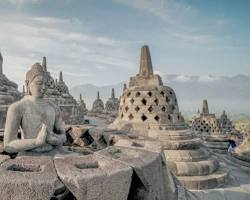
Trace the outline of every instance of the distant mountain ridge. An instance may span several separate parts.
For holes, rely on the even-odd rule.
[[[211,112],[218,114],[224,110],[233,115],[242,113],[245,114],[250,115],[250,76],[246,75],[237,75],[232,77],[222,76],[215,76],[211,75],[205,76],[197,76],[183,75],[169,74],[167,75],[161,75],[163,80],[164,84],[169,86],[173,88],[176,92],[179,103],[180,108],[183,113],[189,116],[193,115],[201,107],[202,99],[208,99],[209,106]],[[100,91],[100,95],[104,102],[111,96],[111,87],[115,88],[116,96],[118,97],[122,94],[123,84],[126,82],[121,82],[121,83],[99,87],[91,84],[84,84],[77,86],[71,88],[70,91],[75,98],[79,99],[79,95],[81,92],[88,108],[91,108],[93,102],[96,97],[97,91]]]

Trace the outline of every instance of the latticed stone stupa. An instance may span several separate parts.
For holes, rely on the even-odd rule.
[[[80,94],[78,104],[79,110],[80,108],[80,113],[85,114],[83,115],[87,115],[88,111],[88,110],[84,101],[82,97],[82,94]]]
[[[115,97],[115,93],[114,88],[112,88],[111,95],[111,96],[107,101],[105,105],[105,111],[111,114],[117,114],[119,106],[119,99]]]
[[[140,130],[145,129],[145,130],[156,129],[156,130],[163,129],[177,129],[181,128],[185,126],[183,117],[179,111],[178,107],[177,100],[175,93],[172,88],[163,85],[162,81],[160,76],[153,74],[153,70],[148,46],[143,46],[141,54],[140,71],[135,77],[131,77],[130,79],[128,88],[125,89],[121,97],[120,101],[119,116],[115,123],[120,128],[129,124],[136,130]]]
[[[97,98],[93,103],[91,112],[94,113],[100,114],[104,112],[104,104],[102,100],[101,98],[100,100],[100,94],[98,90],[97,94]]]
[[[223,113],[221,115],[219,120],[220,126],[221,131],[225,134],[230,133],[232,133],[234,129],[233,123],[232,122],[228,117],[225,111],[223,111]]]
[[[77,115],[77,111],[78,107],[77,102],[74,98],[69,92],[68,86],[66,84],[63,79],[63,74],[64,73],[60,72],[59,77],[59,81],[54,81],[54,80],[50,73],[47,69],[47,62],[46,57],[43,57],[42,65],[43,67],[44,73],[45,71],[47,81],[46,82],[46,88],[45,99],[47,99],[53,101],[60,108],[62,116],[63,119],[66,124],[77,124],[81,122],[82,121],[78,122],[79,117]]]
[[[170,169],[187,188],[192,189],[200,189],[216,187],[223,185],[228,174],[228,170],[224,168],[221,168],[218,161],[211,158],[209,153],[205,150],[200,148],[201,142],[200,138],[195,138],[193,133],[187,130],[184,121],[184,119],[179,111],[177,100],[174,90],[168,86],[164,86],[160,76],[153,73],[153,69],[149,50],[149,46],[143,46],[141,50],[140,70],[138,74],[130,79],[128,87],[122,94],[119,110],[119,115],[110,128],[125,129],[130,129],[130,131],[147,136],[152,137],[160,141],[163,146],[167,162]]]
[[[220,130],[220,125],[218,120],[214,114],[209,113],[209,109],[207,99],[203,100],[202,111],[196,118],[195,117],[192,123],[192,129],[197,132],[200,133],[205,133],[209,134],[219,132]]]
[[[203,100],[202,111],[199,116],[194,119],[192,125],[192,129],[203,137],[205,146],[206,146],[215,152],[221,153],[225,153],[227,152],[227,148],[228,140],[227,135],[222,133],[219,120],[217,119],[215,114],[213,114],[209,113],[209,109],[207,100]]]
[[[0,129],[3,128],[5,123],[7,110],[9,106],[9,105],[18,100],[21,96],[21,95],[17,88],[18,88],[17,84],[9,80],[3,73],[3,58],[1,52],[0,53]]]

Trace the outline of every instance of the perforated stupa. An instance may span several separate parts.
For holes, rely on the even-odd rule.
[[[160,76],[153,73],[153,69],[148,45],[141,48],[140,73],[130,79],[128,86],[122,94],[120,104],[118,117],[109,127],[124,130],[129,130],[129,131],[139,135],[148,136],[159,141],[163,147],[168,166],[169,168],[188,189],[204,189],[216,187],[224,185],[224,183],[228,174],[228,170],[220,167],[220,165],[218,161],[210,157],[209,152],[201,148],[201,140],[195,137],[194,133],[188,130],[185,124],[184,119],[179,111],[176,95],[172,87],[164,86]]]

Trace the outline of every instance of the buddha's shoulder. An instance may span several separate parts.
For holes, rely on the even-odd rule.
[[[27,106],[29,104],[27,100],[23,98],[23,99],[20,100],[10,105],[8,109],[9,112],[22,112],[25,106]]]

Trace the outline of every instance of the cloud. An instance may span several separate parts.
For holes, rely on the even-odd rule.
[[[181,21],[186,21],[185,19],[188,14],[190,19],[191,16],[193,11],[191,6],[190,5],[183,2],[178,2],[174,0],[113,0],[113,2],[121,4],[139,10],[146,12],[156,17],[160,18],[168,24],[170,25],[177,26],[181,29],[182,25]]]
[[[223,77],[219,76],[208,75],[206,76],[199,76],[198,81],[201,82],[211,82],[216,81],[221,79]]]
[[[26,4],[33,4],[43,1],[41,0],[0,0],[0,3],[9,3],[16,6],[20,6]]]
[[[187,82],[191,80],[191,77],[190,76],[182,75],[178,75],[177,77],[176,75],[175,81],[180,82]]]
[[[71,85],[82,83],[83,81],[96,83],[105,78],[104,76],[99,77],[105,68],[105,73],[113,73],[117,71],[133,69],[134,63],[129,61],[128,56],[127,46],[126,42],[114,39],[98,34],[92,34],[86,31],[79,31],[83,23],[80,19],[71,18],[34,17],[22,15],[17,15],[9,18],[0,15],[0,21],[1,27],[0,38],[1,50],[4,57],[4,70],[9,77],[14,80],[20,85],[23,83],[24,72],[35,62],[41,61],[42,56],[47,56],[49,70],[54,74],[58,74],[59,71],[63,71],[66,76],[66,80],[71,80],[68,84]],[[11,73],[14,71],[18,71],[18,73]],[[72,77],[75,81],[72,83]]]
[[[158,18],[161,22],[162,29],[164,34],[168,33],[167,34],[168,38],[167,39],[169,42],[173,41],[175,47],[179,47],[180,42],[186,43],[181,45],[181,48],[199,47],[205,49],[210,49],[215,46],[225,46],[225,39],[227,42],[231,40],[231,36],[226,33],[221,35],[221,28],[230,24],[230,20],[225,19],[223,15],[217,16],[206,17],[188,3],[184,1],[168,0],[113,0],[113,2],[144,12],[152,16]],[[164,39],[166,39],[165,35]]]
[[[69,3],[73,0],[0,0],[0,3],[8,3],[15,6],[21,6],[25,5],[34,4],[42,3],[48,1],[56,1],[62,3]]]

